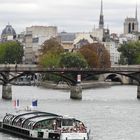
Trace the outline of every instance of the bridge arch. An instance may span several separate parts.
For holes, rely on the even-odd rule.
[[[117,74],[113,73],[109,74],[105,76],[105,81],[109,81],[107,80],[114,82],[118,82],[123,83],[123,80],[121,76]]]

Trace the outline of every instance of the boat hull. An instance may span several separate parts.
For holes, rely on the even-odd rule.
[[[35,138],[30,136],[24,135],[24,134],[13,131],[8,130],[6,129],[2,129],[1,127],[0,132],[1,132],[9,134],[11,134],[17,137],[18,135],[18,137],[32,140],[59,140],[59,139],[45,138]]]

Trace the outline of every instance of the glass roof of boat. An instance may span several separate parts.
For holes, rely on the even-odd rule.
[[[63,117],[56,114],[46,112],[36,111],[19,111],[21,112],[17,112],[16,114],[13,114],[15,117],[13,121],[14,122],[20,119],[21,118],[25,120],[25,123],[27,119],[28,120],[36,122],[41,121],[47,119],[49,119],[59,117]],[[7,115],[9,116],[8,113]],[[12,115],[11,113],[10,116]]]
[[[30,121],[38,122],[39,121],[44,121],[42,120],[57,118],[53,116],[41,116],[39,117],[38,117],[30,119]]]
[[[59,115],[51,113],[38,111],[21,111],[23,112],[18,112],[15,114],[12,115],[16,115],[18,117],[31,118],[29,117],[36,116],[44,115],[49,116],[59,116]]]
[[[22,120],[23,125],[24,124],[28,122],[34,122],[38,123],[37,122],[49,119],[60,118],[61,118],[63,117],[56,114],[46,112],[36,111],[23,111],[15,114],[13,114],[9,114],[5,115],[10,117],[6,117],[7,119],[12,121],[13,123],[14,124],[15,124],[20,121]],[[15,117],[11,120],[12,119],[10,119],[12,115]]]

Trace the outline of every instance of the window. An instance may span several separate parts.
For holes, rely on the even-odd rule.
[[[131,23],[129,23],[128,26],[128,33],[131,33]]]
[[[39,42],[39,38],[37,37],[32,39],[32,43],[38,43]]]
[[[73,120],[67,119],[63,119],[62,122],[62,126],[73,126]]]
[[[132,23],[132,30],[135,30],[135,25],[136,24]]]

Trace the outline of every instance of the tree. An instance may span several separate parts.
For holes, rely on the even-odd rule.
[[[105,48],[104,45],[97,43],[93,43],[91,44],[86,45],[82,47],[81,47],[79,51],[84,57],[86,59],[89,66],[92,67],[96,68],[101,67],[110,67],[111,63],[110,62],[110,56],[108,52]]]
[[[84,68],[88,66],[88,65],[85,59],[80,53],[72,52],[69,52],[61,54],[60,65],[61,67],[74,68]]]
[[[40,62],[40,65],[44,67],[52,68],[55,67],[59,67],[60,59],[60,55],[59,55],[55,53],[47,52],[49,53],[47,53],[41,56],[43,57],[40,57],[40,61],[39,59]]]
[[[84,56],[87,61],[89,66],[92,67],[98,67],[99,63],[97,58],[97,54],[96,53],[91,46],[87,45],[89,46],[84,46],[79,50],[82,55]]]
[[[58,42],[55,38],[50,38],[52,39],[47,40],[42,44],[41,48],[42,48],[41,50],[42,54],[40,55],[39,62],[40,65],[46,67],[57,67],[59,66],[60,54],[65,51],[64,50],[63,48]]]
[[[47,54],[45,53],[51,52],[59,54],[65,51],[64,50],[63,48],[56,39],[57,38],[52,38],[48,40],[47,40],[42,44],[41,49],[42,54]]]
[[[0,61],[1,65],[3,63],[8,63],[12,64],[17,63],[22,63],[23,51],[23,47],[19,42],[15,41],[7,41],[9,42],[0,43]]]
[[[74,52],[67,52],[62,54],[61,53],[60,66],[60,67],[67,68],[80,68],[80,69],[82,68],[86,68],[88,65],[85,59],[80,53]],[[75,73],[71,73],[65,74],[66,76],[72,79],[77,79],[77,74],[79,73],[73,72]]]
[[[121,52],[120,63],[121,64],[129,64],[127,65],[136,64],[140,64],[140,42],[138,41],[136,42],[132,41],[134,42],[129,42],[121,45],[119,49],[118,47],[118,51]]]

